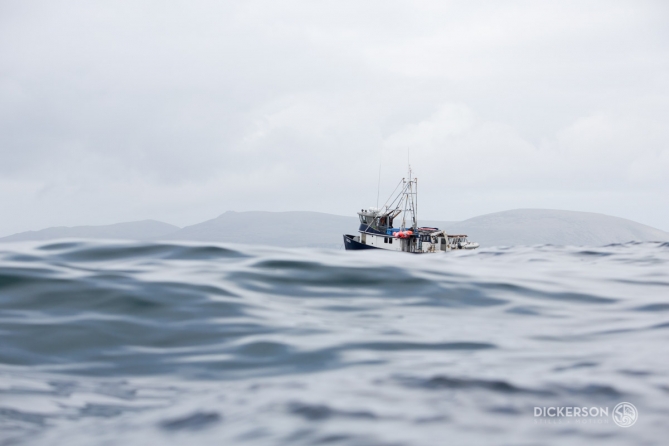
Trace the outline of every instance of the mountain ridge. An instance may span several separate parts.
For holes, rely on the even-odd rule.
[[[155,220],[147,220],[109,225],[46,228],[40,231],[28,231],[0,238],[0,242],[39,240],[51,240],[61,238],[97,238],[138,240],[193,241],[250,244],[261,244],[269,246],[326,248],[342,248],[342,233],[356,234],[359,224],[357,217],[334,215],[321,212],[303,211],[272,212],[266,211],[249,211],[243,212],[227,211],[212,219],[182,228]],[[602,245],[635,241],[669,241],[669,233],[631,220],[597,213],[548,209],[515,209],[482,215],[458,222],[421,220],[421,226],[439,227],[450,233],[463,233],[483,246],[555,244],[553,245]]]
[[[447,231],[454,232],[465,231],[471,240],[479,242],[483,246],[552,244],[557,245],[602,245],[635,241],[669,241],[669,233],[656,228],[627,219],[598,213],[549,209],[515,209],[507,211],[485,214],[446,226]]]
[[[144,220],[118,223],[107,225],[93,225],[75,226],[71,227],[65,226],[51,227],[35,231],[27,231],[14,234],[0,238],[0,242],[50,240],[62,238],[95,238],[149,240],[179,230],[179,227],[171,224],[151,219]]]

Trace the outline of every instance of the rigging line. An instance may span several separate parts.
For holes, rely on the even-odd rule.
[[[377,195],[376,206],[378,210],[379,201],[380,189],[381,171],[382,159],[381,157],[379,164],[378,185],[377,183]]]
[[[412,214],[412,227],[416,227],[416,224],[414,196],[416,193],[413,189],[413,180],[406,181],[404,177],[397,185],[384,205],[389,210],[397,201],[397,207],[393,210],[398,209],[403,205],[402,214],[402,229],[406,229],[406,215],[408,209]],[[401,191],[392,201],[389,206],[387,206],[388,202],[393,196],[401,184],[404,184]],[[365,231],[373,226],[368,223],[364,223]]]
[[[402,180],[400,180],[400,181],[397,185],[384,204],[384,206],[385,208],[388,203],[388,202],[394,195],[398,187],[402,184]],[[393,200],[393,204],[394,202],[396,200]]]
[[[403,179],[399,181],[399,182],[384,205],[385,208],[389,200],[393,197],[393,196],[397,189],[404,181],[404,179]],[[397,199],[401,197],[403,197],[404,192],[408,185],[408,183],[406,183],[401,192],[396,197],[391,204],[391,207]],[[365,233],[368,229],[372,227],[372,225],[368,223],[364,223],[366,227],[364,228]],[[399,202],[398,204],[398,209],[399,207]]]
[[[400,191],[391,202],[391,207],[395,204],[396,200],[399,204],[399,201],[403,195],[405,191],[406,186],[404,185],[401,189]]]
[[[392,204],[388,207],[389,209],[395,206],[395,202],[397,201],[397,206],[393,209],[399,209],[401,202],[404,197],[405,192],[407,187],[406,183],[400,192],[391,203]]]
[[[402,217],[402,226],[401,228],[403,231],[406,230],[406,210],[408,202],[408,195],[407,197],[405,193],[404,197],[404,205]],[[406,190],[406,186],[411,183],[406,183],[404,188],[403,189],[404,192]]]

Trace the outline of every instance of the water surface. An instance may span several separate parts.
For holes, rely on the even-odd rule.
[[[0,444],[103,445],[191,444],[292,445],[577,444],[661,444],[669,434],[666,421],[669,414],[669,244],[651,243],[588,247],[547,246],[480,249],[476,251],[417,256],[399,253],[285,249],[202,244],[62,241],[0,245]],[[535,418],[534,407],[599,407],[611,409],[625,400],[638,408],[638,422],[629,428],[618,427],[610,418]]]

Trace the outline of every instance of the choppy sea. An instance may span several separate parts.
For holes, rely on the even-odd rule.
[[[0,245],[0,444],[5,445],[488,445],[629,445],[665,444],[669,435],[669,243],[634,243],[596,247],[544,246],[482,249],[424,256],[372,251],[355,252],[204,244],[66,241]]]

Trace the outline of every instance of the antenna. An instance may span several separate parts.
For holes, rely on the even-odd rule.
[[[377,195],[376,207],[378,210],[379,204],[380,187],[381,171],[382,157],[379,162],[379,172],[378,176]]]

